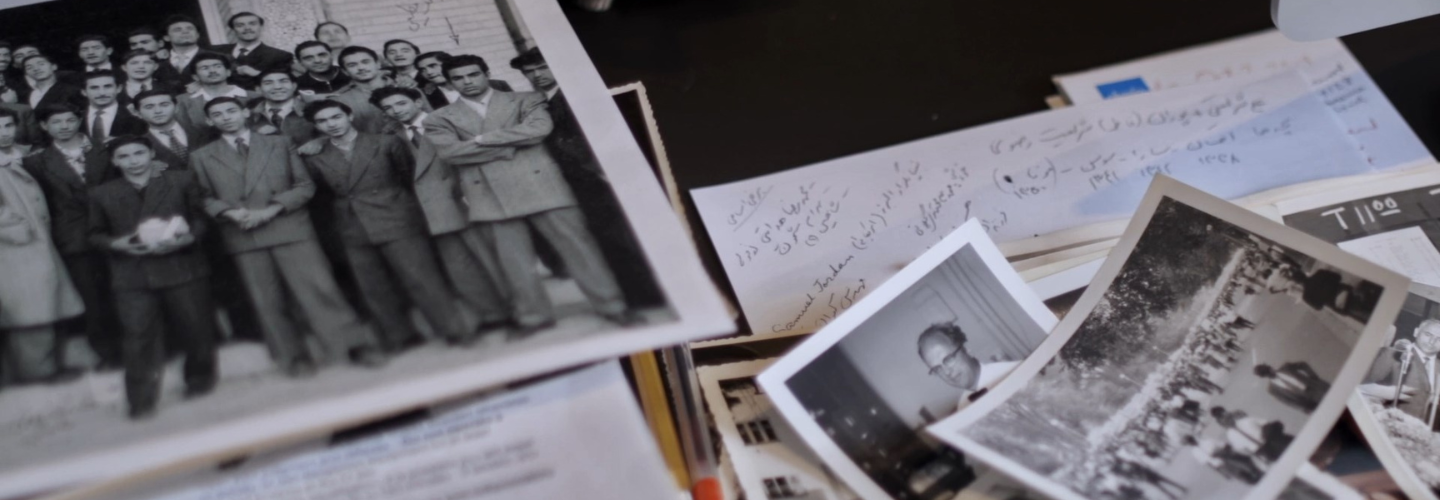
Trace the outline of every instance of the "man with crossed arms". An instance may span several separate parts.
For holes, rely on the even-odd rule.
[[[480,222],[488,244],[496,250],[504,279],[512,293],[516,335],[529,334],[556,324],[554,308],[536,270],[537,257],[530,233],[532,227],[556,249],[573,278],[599,315],[617,324],[630,325],[641,322],[641,318],[629,309],[612,273],[585,224],[585,220],[570,189],[543,143],[553,127],[543,94],[494,91],[490,86],[487,64],[478,56],[461,54],[443,63],[444,75],[462,95],[462,99],[430,114],[424,121],[426,136],[433,142],[441,158],[452,163],[458,170],[471,221]]]

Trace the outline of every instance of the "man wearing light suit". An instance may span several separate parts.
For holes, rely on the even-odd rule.
[[[301,159],[291,148],[288,138],[250,133],[246,126],[249,111],[234,97],[217,97],[204,105],[208,123],[218,129],[222,137],[190,153],[191,166],[205,193],[205,211],[217,221],[227,251],[233,256],[276,363],[291,376],[308,376],[315,370],[314,360],[307,359],[298,324],[307,324],[321,340],[330,356],[347,357],[356,364],[373,368],[384,363],[384,357],[375,344],[374,337],[345,300],[322,253],[306,207],[316,189]],[[292,309],[304,318],[291,318],[288,311]]]
[[[558,251],[565,265],[596,311],[608,320],[627,326],[641,320],[628,308],[613,275],[586,226],[584,214],[577,208],[575,198],[543,143],[553,127],[543,94],[503,92],[490,88],[487,63],[478,56],[464,55],[451,58],[442,65],[446,77],[463,97],[425,118],[425,135],[432,140],[442,158],[459,168],[460,182],[468,204],[470,221],[479,222],[489,244],[496,250],[507,286],[511,290],[517,334],[531,333],[555,324],[554,308],[536,271],[536,255],[529,231],[532,227]]]
[[[438,156],[435,146],[423,135],[424,121],[428,116],[421,103],[424,97],[418,89],[389,87],[375,90],[370,101],[393,120],[386,123],[384,134],[398,136],[415,155],[414,190],[425,217],[428,229],[452,285],[466,303],[481,316],[482,328],[496,326],[509,321],[509,305],[499,285],[501,273],[494,250],[485,243],[480,229],[469,222],[454,166]]]

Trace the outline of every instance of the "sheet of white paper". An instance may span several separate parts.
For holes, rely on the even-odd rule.
[[[1341,248],[1407,276],[1417,282],[1433,286],[1440,286],[1440,253],[1421,228],[1412,226],[1407,228],[1337,243]]]
[[[1255,78],[1290,70],[1299,71],[1343,123],[1357,146],[1375,166],[1385,167],[1433,159],[1423,144],[1355,58],[1338,39],[1303,42],[1292,41],[1275,29],[1259,33],[1054,78],[1056,85],[1077,106],[1118,97],[1222,80]]]
[[[1153,175],[1164,172],[1222,197],[1232,198],[1299,182],[1373,171],[1350,144],[1330,112],[1295,73],[1288,73],[1242,85],[1196,86],[1121,100],[1039,113],[730,184],[694,190],[692,196],[755,334],[816,331],[968,218],[977,218],[994,240],[1007,243],[1089,224],[1129,218]]]
[[[229,472],[209,471],[126,492],[102,494],[102,498],[134,500],[260,500],[318,498],[409,500],[463,498],[558,498],[675,500],[679,495],[617,363],[612,361],[540,382],[530,386],[437,410],[435,415],[416,424],[331,447],[316,447],[250,463]]]

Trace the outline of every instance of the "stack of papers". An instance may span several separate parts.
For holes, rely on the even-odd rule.
[[[1440,291],[1440,265],[1440,175],[1429,152],[1342,43],[1332,40],[1303,44],[1266,32],[1054,79],[1071,106],[691,192],[755,338],[816,333],[763,371],[749,392],[708,383],[713,406],[722,401],[755,423],[782,414],[781,444],[793,433],[805,446],[781,447],[737,471],[745,478],[789,472],[825,498],[1203,498],[1360,498],[1351,487],[1307,463],[1343,412],[1353,413],[1377,454],[1407,495],[1432,499],[1440,480],[1431,476],[1440,435],[1428,428],[1440,419],[1420,368],[1440,347]],[[741,417],[727,414],[725,432],[747,438]],[[754,364],[722,368],[728,377],[745,377],[760,368]]]

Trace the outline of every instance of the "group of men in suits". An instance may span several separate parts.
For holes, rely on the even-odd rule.
[[[167,20],[160,31],[135,29],[128,40],[131,50],[116,60],[105,37],[83,36],[75,46],[85,71],[69,74],[32,46],[0,46],[0,62],[10,55],[23,76],[6,79],[15,100],[0,106],[0,274],[22,267],[51,270],[36,277],[58,292],[40,307],[0,301],[0,385],[73,379],[62,356],[65,335],[85,334],[101,368],[123,367],[131,417],[154,414],[166,357],[183,354],[186,398],[209,394],[217,384],[216,346],[222,337],[263,338],[279,370],[291,377],[308,377],[326,362],[340,361],[371,368],[432,338],[465,347],[490,334],[519,339],[555,325],[558,318],[537,263],[537,253],[549,253],[548,268],[573,278],[598,315],[620,326],[644,322],[637,309],[665,303],[611,189],[541,55],[533,48],[510,63],[533,83],[537,92],[511,92],[480,56],[424,52],[406,40],[386,42],[383,56],[366,47],[351,46],[344,26],[327,22],[291,53],[263,44],[264,18],[244,11],[228,20],[237,43],[201,48],[196,23],[181,16]],[[49,248],[6,259],[7,245]],[[7,238],[16,219],[37,238]],[[51,266],[31,263],[44,253]],[[27,156],[22,141],[37,146]]]

